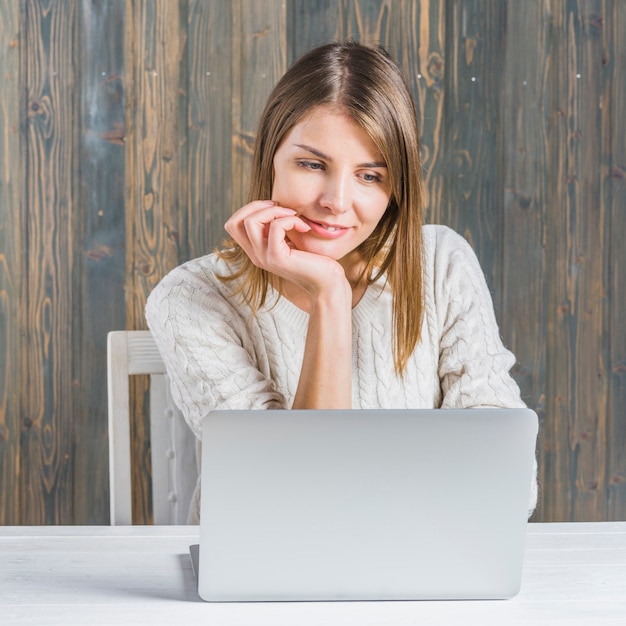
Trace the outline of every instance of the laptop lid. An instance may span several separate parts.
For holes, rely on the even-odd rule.
[[[222,411],[210,413],[203,426],[202,478],[198,594],[207,601],[379,600],[508,598],[519,592],[538,422],[534,412],[527,409],[468,409],[460,410]]]

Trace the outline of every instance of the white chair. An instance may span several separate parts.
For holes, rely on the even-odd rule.
[[[150,374],[150,440],[152,464],[152,495],[154,524],[186,524],[189,505],[198,474],[194,437],[171,398],[165,368],[150,331],[111,331],[107,338],[107,373],[108,395],[110,507],[111,525],[132,525],[129,380],[129,375]]]

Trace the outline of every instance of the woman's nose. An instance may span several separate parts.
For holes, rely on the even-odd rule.
[[[346,176],[336,176],[328,178],[320,199],[321,205],[331,212],[337,214],[345,212],[350,208],[352,200],[351,195],[351,191],[350,178]]]

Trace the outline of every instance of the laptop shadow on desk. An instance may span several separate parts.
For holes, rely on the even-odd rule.
[[[139,605],[142,600],[153,600],[204,603],[198,594],[198,587],[189,552],[169,556],[169,564],[162,561],[150,570],[143,567],[134,567],[132,562],[120,562],[116,565],[98,563],[97,558],[86,564],[82,562],[80,557],[61,562],[56,566],[43,567],[30,572],[27,578],[28,585],[34,590],[40,590],[34,595],[33,604],[49,603],[52,597],[57,604],[80,604],[89,605],[127,603],[133,604],[134,599]]]
[[[204,603],[198,594],[198,584],[189,553],[182,553],[175,556],[178,564],[177,573],[178,580],[174,578],[173,571],[168,572],[167,576],[159,577],[155,576],[149,585],[144,581],[136,586],[117,586],[114,592],[136,598],[162,599],[168,601],[176,601],[198,603]],[[110,587],[111,581],[107,581]]]

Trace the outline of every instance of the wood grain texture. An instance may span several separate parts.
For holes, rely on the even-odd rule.
[[[258,119],[272,89],[287,68],[287,55],[286,32],[287,11],[284,3],[259,3],[252,0],[237,0],[233,5],[232,59],[233,64],[232,119],[232,178],[233,208],[238,208],[247,202],[252,152]]]
[[[0,525],[20,523],[21,515],[19,482],[20,470],[20,432],[19,397],[16,392],[20,387],[20,307],[23,270],[21,260],[24,206],[21,195],[22,175],[19,134],[20,120],[20,58],[19,54],[20,22],[19,1],[14,1],[0,3],[0,76],[3,86],[0,92],[0,348],[3,357],[0,362]]]
[[[205,254],[218,245],[225,235],[223,225],[234,209],[232,197],[232,121],[231,110],[234,68],[231,55],[233,20],[231,3],[196,0],[189,3],[188,17],[187,58],[188,76],[186,93],[188,101],[187,140],[188,180],[188,228],[189,258]]]
[[[501,331],[505,342],[515,353],[517,362],[514,372],[524,401],[537,412],[541,423],[539,446],[541,450],[545,423],[546,369],[545,336],[542,331],[546,322],[546,271],[545,224],[548,211],[548,117],[546,96],[549,68],[547,63],[550,15],[543,3],[521,3],[511,0],[507,5],[505,38],[506,43],[503,74],[506,78],[502,91],[501,124],[498,133],[500,159],[503,164],[503,208],[502,258],[497,271],[502,297]],[[544,508],[545,499],[551,496],[543,489],[545,464],[540,462],[540,511]],[[529,46],[529,33],[533,38]]]
[[[313,3],[306,0],[290,0],[287,4],[287,18],[288,30],[287,34],[288,52],[288,64],[290,65],[303,54],[313,48],[336,40],[340,37],[339,32],[339,18],[340,4],[335,0],[317,0]]]
[[[184,38],[178,3],[161,0],[154,2],[129,1],[127,12],[126,69],[132,96],[127,98],[127,157],[129,169],[127,179],[127,271],[130,300],[127,304],[128,325],[145,326],[143,311],[147,296],[163,275],[180,261],[178,239],[180,231],[178,221],[186,204],[186,197],[180,197],[184,189],[180,184],[181,160],[181,131],[180,127],[181,95],[181,56]]]
[[[129,328],[145,329],[144,308],[148,294],[163,276],[181,261],[179,250],[180,233],[186,233],[186,187],[183,174],[186,162],[181,145],[184,133],[181,129],[183,114],[181,92],[181,56],[184,50],[186,22],[181,20],[181,7],[178,2],[128,0],[126,18],[126,74],[132,96],[127,98],[127,157],[126,222],[127,324]],[[138,462],[133,468],[133,481],[137,488],[133,490],[134,520],[141,523],[149,518],[150,505],[149,480],[149,429],[147,416],[148,380],[138,376],[131,389],[133,422],[132,437],[133,458]]]
[[[340,38],[353,38],[368,44],[380,44],[386,47],[390,45],[390,28],[393,18],[392,14],[398,14],[400,3],[394,3],[389,0],[346,0],[338,5],[340,9],[338,19]]]
[[[602,108],[602,166],[603,196],[607,207],[606,229],[608,247],[603,252],[606,291],[607,325],[603,339],[609,346],[608,368],[609,378],[607,413],[607,448],[606,487],[607,499],[605,517],[612,520],[626,520],[626,244],[626,132],[624,128],[624,113],[626,103],[626,3],[616,1],[603,3],[604,50],[602,63],[604,67],[604,80],[601,98]]]
[[[446,16],[446,53],[445,94],[443,134],[445,173],[442,188],[441,203],[434,216],[435,221],[449,225],[469,241],[477,254],[492,292],[497,312],[500,312],[500,293],[494,290],[496,264],[501,254],[501,214],[499,199],[501,195],[500,162],[497,151],[497,130],[499,126],[499,81],[502,71],[502,25],[504,6],[501,2],[460,1],[447,3]]]
[[[124,155],[125,121],[123,74],[124,64],[124,25],[125,0],[110,0],[104,3],[93,0],[82,0],[79,11],[76,63],[77,91],[80,95],[79,162],[78,204],[81,208],[77,215],[78,230],[76,242],[77,256],[74,319],[81,322],[73,325],[75,335],[73,355],[74,429],[74,475],[73,479],[74,521],[78,523],[96,523],[108,516],[108,499],[102,495],[108,490],[108,458],[101,453],[107,449],[107,407],[106,384],[106,337],[108,331],[125,327],[126,315],[124,298],[126,257],[124,183],[125,167]]]
[[[74,284],[75,221],[74,186],[76,182],[74,72],[72,46],[75,2],[69,1],[60,3],[29,3],[26,10],[25,32],[26,73],[24,77],[27,96],[24,141],[27,148],[26,164],[27,246],[24,255],[28,276],[23,285],[23,323],[25,330],[22,343],[20,403],[22,418],[20,490],[23,501],[22,523],[72,523],[73,383],[72,373]]]
[[[446,12],[446,3],[434,1],[416,3],[404,3],[400,20],[400,31],[403,35],[404,41],[402,46],[396,46],[395,56],[407,76],[417,107],[420,137],[425,213],[426,222],[435,222],[442,212],[444,182],[448,167],[443,159],[444,141],[444,117],[446,62],[445,40]],[[410,29],[405,25],[412,25]]]
[[[416,101],[421,134],[428,221],[448,224],[472,242],[492,290],[504,341],[518,356],[514,374],[529,405],[537,410],[541,419],[539,461],[541,488],[537,521],[626,519],[626,245],[626,136],[623,111],[626,100],[626,4],[617,0],[462,0],[236,0],[227,3],[198,0],[8,0],[0,5],[0,121],[0,500],[0,523],[107,523],[107,453],[104,396],[104,345],[107,329],[145,327],[143,308],[149,292],[171,268],[214,247],[222,239],[225,217],[247,200],[250,161],[258,117],[270,91],[291,61],[318,44],[348,37],[385,45],[402,66]],[[138,380],[133,393],[134,521],[148,523],[150,455],[146,402],[147,380]]]
[[[600,197],[601,110],[599,105],[602,88],[602,26],[594,17],[602,15],[599,1],[582,3],[555,3],[553,48],[551,55],[555,62],[550,111],[552,125],[551,138],[551,207],[547,223],[549,251],[548,282],[547,381],[550,392],[546,406],[549,419],[546,424],[546,481],[550,486],[550,497],[545,500],[545,514],[550,518],[569,520],[586,519],[603,513],[605,496],[607,415],[606,392],[607,377],[603,336],[603,250],[608,248],[605,235],[606,208]]]

